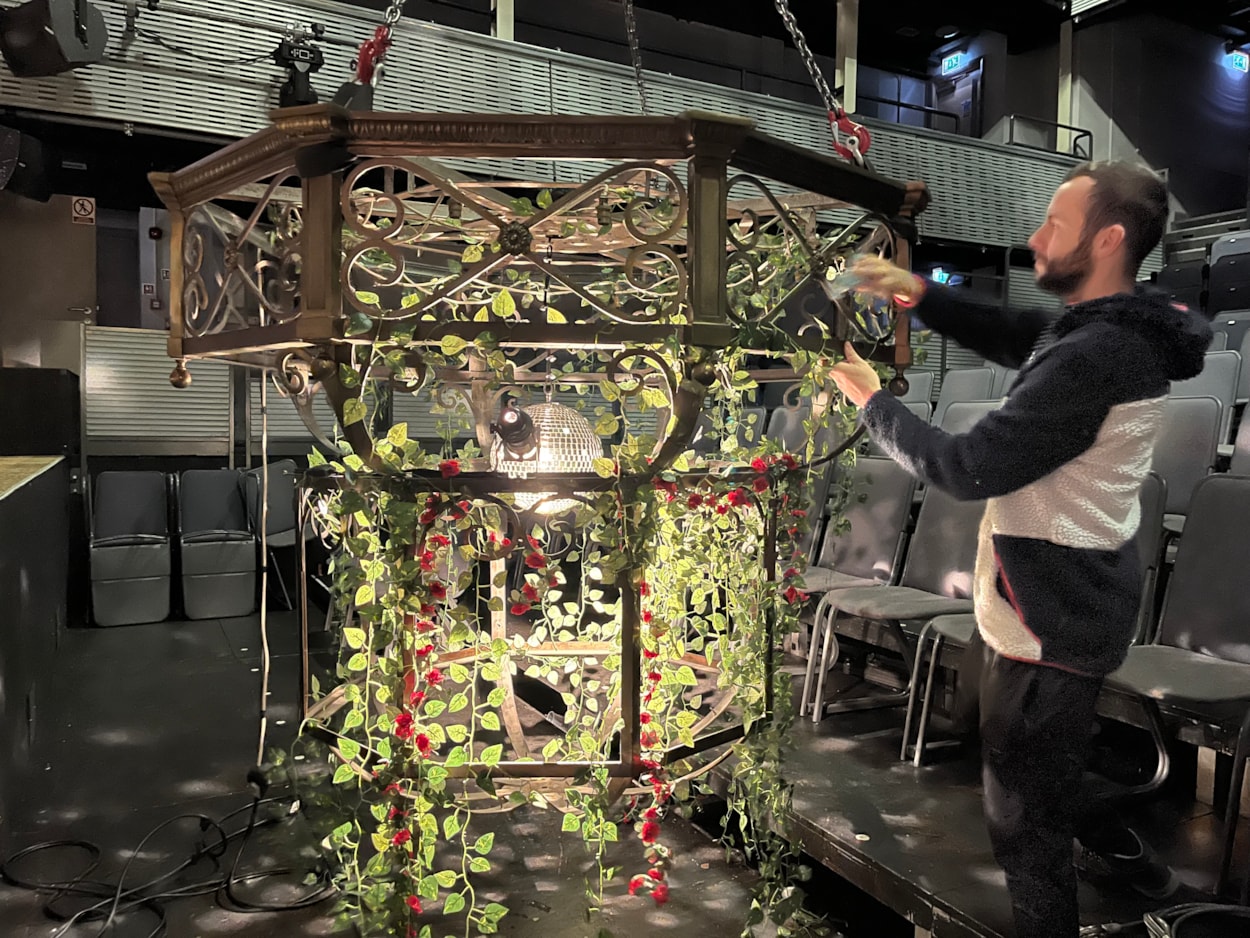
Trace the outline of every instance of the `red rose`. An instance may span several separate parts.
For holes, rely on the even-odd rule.
[[[653,619],[653,615],[651,611],[644,611],[642,614],[642,622],[645,624],[650,624]]]
[[[432,752],[431,742],[428,736],[424,734],[417,734],[414,741],[419,753],[423,757],[428,757]]]
[[[420,524],[427,525],[432,524],[435,520],[437,516],[436,511],[432,508],[425,510],[419,517]]]
[[[401,829],[395,833],[391,841],[392,846],[402,846],[410,842],[411,838],[411,833],[406,829]]]
[[[531,548],[536,551],[541,551],[541,544],[539,540],[532,535],[527,535],[526,539]]]
[[[640,596],[645,597],[650,594],[650,589],[649,584],[645,581],[641,581],[639,588]]]
[[[548,585],[550,588],[554,588],[559,585],[559,580],[557,576],[551,576],[548,581]]]
[[[454,460],[445,460],[439,464],[439,470],[443,478],[449,478],[459,474],[461,470],[458,461]]]
[[[744,506],[750,503],[750,499],[745,490],[740,487],[729,492],[726,497],[730,504],[736,506]]]
[[[467,512],[471,509],[472,505],[471,501],[467,500],[462,500],[457,503],[457,507],[459,507],[463,512]]]
[[[388,816],[388,820],[393,820],[397,817],[403,814],[397,807],[393,806],[389,809]]]
[[[416,628],[418,632],[427,633],[433,631],[436,627],[435,623],[427,619],[416,622]]]
[[[791,511],[791,516],[799,518],[803,518],[807,516],[807,511],[803,509],[796,509]]]
[[[428,540],[437,547],[446,547],[450,545],[450,540],[447,536],[440,534],[435,534]]]
[[[416,707],[423,703],[426,694],[422,691],[415,691],[410,696],[410,705]]]
[[[647,875],[653,880],[658,882],[663,881],[664,875],[663,871],[657,867],[652,867],[647,871]]]
[[[537,588],[533,585],[527,582],[522,588],[522,593],[526,598],[532,602],[537,602],[540,598]]]
[[[662,679],[662,675],[659,672],[653,671],[647,675],[647,679],[652,682],[658,682]]]
[[[659,815],[658,810],[654,807],[649,807],[643,815],[644,820],[658,820]]]
[[[641,875],[638,875],[631,878],[628,887],[628,892],[630,896],[636,896],[637,892],[643,885],[645,881],[645,877]]]
[[[783,579],[788,579],[799,576],[797,569],[793,567],[790,567],[785,570],[783,574]]]
[[[770,485],[768,478],[765,476],[760,476],[753,480],[752,487],[755,492],[760,493],[767,491]]]
[[[420,608],[421,614],[428,616],[434,614],[437,610],[436,606],[429,604],[422,604]]]
[[[413,720],[412,716],[406,713],[402,713],[397,716],[394,725],[394,732],[397,737],[401,739],[409,739],[413,734]]]
[[[433,668],[427,673],[426,678],[427,681],[430,685],[435,686],[439,685],[443,681],[443,676],[441,672],[438,668]]]
[[[434,644],[427,644],[415,650],[416,655],[420,657],[425,657],[434,651]]]
[[[434,571],[435,562],[435,554],[431,551],[428,550],[423,552],[420,558],[420,565],[422,570],[427,571]]]
[[[645,725],[649,724],[651,722],[652,718],[650,714],[645,712],[640,714],[639,718],[640,724]]]
[[[384,794],[390,794],[392,793],[399,794],[403,793],[401,786],[396,783],[390,783],[384,790]]]
[[[688,508],[693,509],[698,508],[703,502],[702,496],[698,493],[693,493],[688,496],[687,503]]]
[[[758,473],[764,473],[768,470],[768,465],[762,457],[755,457],[751,463],[751,468]]]
[[[432,596],[439,601],[446,599],[447,593],[446,587],[442,582],[434,581],[429,584],[429,589]]]
[[[644,844],[652,844],[658,839],[660,832],[660,825],[653,821],[648,821],[643,824],[640,835],[641,839]]]
[[[660,882],[652,889],[652,897],[655,901],[657,906],[665,904],[669,898],[669,887],[666,883]]]
[[[523,602],[516,602],[510,608],[511,614],[519,616],[528,613],[532,608],[531,604]]]
[[[780,460],[787,470],[793,470],[798,468],[799,464],[793,455],[789,453],[784,453],[780,455]]]
[[[783,595],[787,602],[793,604],[799,602],[807,601],[808,595],[791,585],[784,591]]]
[[[527,566],[535,569],[546,567],[546,559],[542,554],[534,552],[526,554],[525,561]]]
[[[406,900],[408,906],[414,913],[421,914],[423,910],[419,898],[414,895],[409,895]]]
[[[648,649],[643,649],[643,657],[649,660],[652,660],[658,657],[658,652]]]
[[[722,515],[726,514],[729,510],[729,504],[721,503],[716,506],[717,513]]]

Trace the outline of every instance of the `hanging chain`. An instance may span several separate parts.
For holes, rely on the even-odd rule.
[[[388,30],[393,30],[401,19],[406,0],[391,0],[385,12],[385,23]]]
[[[642,55],[633,0],[623,0],[627,33],[632,64],[643,115],[649,114],[644,75],[642,65]]]
[[[827,111],[840,118],[844,113],[828,84],[805,38],[789,5],[789,0],[774,0],[775,6],[787,28],[802,59],[823,101]]]

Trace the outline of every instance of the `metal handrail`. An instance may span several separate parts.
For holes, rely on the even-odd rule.
[[[960,116],[956,113],[922,105],[917,105],[861,93],[856,93],[857,101],[867,101],[901,109],[907,109],[921,112],[928,115],[947,117],[954,121],[954,134],[960,134]],[[931,126],[927,129],[937,129]]]
[[[1092,159],[1094,138],[1092,131],[1080,127],[1025,115],[1011,114],[1008,118],[1008,135],[1007,144],[1033,149],[1045,150],[1051,152],[1050,148],[1040,147],[1015,140],[1015,128],[1017,120],[1061,130],[1067,130],[1075,132],[1071,139],[1070,154],[1082,159]],[[1079,145],[1082,140],[1087,141],[1087,146],[1083,148]]]

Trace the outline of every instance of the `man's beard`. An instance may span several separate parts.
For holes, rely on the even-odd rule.
[[[1083,235],[1077,246],[1066,256],[1057,260],[1048,259],[1045,272],[1038,275],[1036,281],[1039,288],[1050,293],[1063,297],[1075,293],[1089,277],[1092,270],[1092,255],[1091,244]]]

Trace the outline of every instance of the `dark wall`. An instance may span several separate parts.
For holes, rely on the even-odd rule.
[[[1181,209],[1192,216],[1245,207],[1247,199],[1247,160],[1250,153],[1250,76],[1225,67],[1223,43],[1219,39],[1157,16],[1141,15],[1079,29],[1074,36],[1075,123],[1095,129],[1095,155],[1121,159],[1139,158],[1157,170],[1168,169],[1171,188]]]
[[[29,746],[32,722],[38,719],[40,693],[67,618],[68,569],[67,564],[71,507],[67,464],[63,461],[0,500],[0,597],[4,597],[5,615],[0,618],[0,857],[10,854],[7,825],[10,803],[19,775],[31,771]]]

